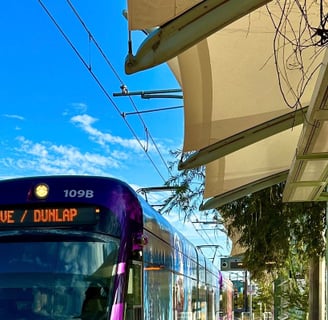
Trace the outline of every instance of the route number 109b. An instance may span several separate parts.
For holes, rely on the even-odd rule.
[[[88,190],[90,189],[85,190],[81,189],[78,190],[74,189],[67,189],[65,190],[64,191],[64,197],[67,198],[93,198],[94,196],[94,190]]]

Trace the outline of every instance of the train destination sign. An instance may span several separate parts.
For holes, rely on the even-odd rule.
[[[2,227],[47,226],[81,225],[90,224],[96,224],[99,210],[95,208],[85,207],[53,207],[51,208],[47,208],[9,209],[0,209],[0,228]]]

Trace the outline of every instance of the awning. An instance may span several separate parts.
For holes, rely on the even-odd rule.
[[[266,6],[260,6],[268,1],[217,1],[216,14],[217,26],[211,26],[211,34],[185,51],[185,43],[181,43],[176,58],[171,59],[172,49],[177,43],[178,33],[174,33],[170,41],[170,31],[175,30],[174,19],[158,29],[155,36],[150,36],[130,62],[132,72],[161,63],[158,53],[166,61],[171,58],[169,63],[183,90],[185,119],[183,152],[194,152],[190,157],[180,164],[180,169],[196,167],[202,165],[206,165],[206,177],[203,210],[213,208],[288,178],[287,183],[288,195],[284,196],[284,201],[299,201],[324,200],[328,174],[327,159],[328,148],[327,141],[327,80],[323,75],[327,62],[323,61],[328,41],[321,34],[325,32],[322,13],[327,13],[327,2],[313,2],[285,0],[271,2]],[[288,196],[294,194],[292,189],[300,176],[299,170],[307,172],[309,168],[318,174],[307,175],[307,187],[311,181],[318,188],[312,192],[298,192],[298,197]],[[306,152],[300,153],[311,139],[311,145],[320,145],[320,155],[310,155]],[[214,5],[216,0],[206,0],[195,6],[204,8],[208,4]],[[175,19],[181,22],[184,16],[191,15],[191,9]],[[190,39],[192,34],[189,29],[187,43],[192,43],[198,39]],[[230,13],[228,18],[222,14],[224,8]],[[309,165],[315,156],[317,166]],[[318,124],[319,120],[320,129],[311,134]],[[246,3],[249,8],[241,8]],[[170,25],[174,29],[164,29]],[[297,186],[305,186],[304,181]]]
[[[171,14],[167,14],[165,9],[162,16],[161,7],[155,8],[153,1],[149,0],[140,1],[138,0],[130,0],[128,10],[129,23],[130,29],[135,28],[138,20],[138,28],[145,29],[159,24],[159,28],[155,28],[140,46],[134,55],[131,45],[125,63],[125,72],[129,74],[153,67],[161,63],[166,62],[213,33],[271,0],[205,0],[200,2],[187,10],[182,14],[178,15],[173,19],[164,23],[168,19]],[[160,2],[165,8],[165,2],[156,0],[155,3]],[[199,1],[189,1],[190,5],[194,4]],[[168,3],[171,8],[172,0],[168,0]],[[155,20],[149,23],[148,19]]]
[[[151,0],[153,1],[145,0],[128,0],[128,14],[129,30],[137,30],[148,29],[163,25],[167,22],[175,18],[180,15],[184,12],[198,3],[202,2],[204,0]]]
[[[296,151],[287,181],[283,196],[283,201],[328,201],[327,183],[328,177],[328,50],[325,55],[316,86],[313,93],[309,108],[297,146]]]
[[[184,151],[195,151],[194,155],[179,165],[182,169],[206,164],[205,199],[202,209],[213,208],[245,195],[286,179],[293,160],[307,110],[311,100],[323,54],[317,47],[308,48],[303,57],[304,68],[308,68],[309,79],[305,79],[303,72],[296,63],[293,53],[294,47],[282,41],[283,52],[279,51],[279,44],[275,56],[273,52],[277,31],[272,21],[272,15],[277,18],[282,10],[273,2],[267,7],[263,7],[224,28],[178,56],[178,67],[172,67],[183,88],[185,103],[185,124]],[[287,56],[296,64],[288,69],[277,71],[277,64],[281,69]],[[290,12],[289,19],[295,27],[300,18],[296,10]],[[293,30],[286,36],[293,38]]]

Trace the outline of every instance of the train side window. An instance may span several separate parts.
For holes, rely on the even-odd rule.
[[[141,262],[137,261],[132,261],[129,267],[128,284],[127,293],[126,320],[142,320],[142,266]]]

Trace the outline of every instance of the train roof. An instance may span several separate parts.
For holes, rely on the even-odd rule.
[[[184,252],[187,256],[193,255],[198,261],[201,265],[206,265],[208,269],[211,269],[215,272],[219,270],[205,257],[201,251],[167,220],[152,207],[139,195],[139,200],[141,204],[143,211],[143,218],[144,228],[166,242],[171,246],[174,247],[178,241],[180,246],[180,250]]]

